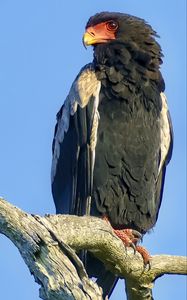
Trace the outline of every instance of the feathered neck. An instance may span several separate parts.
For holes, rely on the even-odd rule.
[[[153,38],[146,45],[144,42],[144,47],[138,46],[135,42],[121,41],[116,40],[106,44],[99,44],[94,47],[94,64],[97,69],[102,70],[107,69],[111,67],[115,68],[115,70],[120,72],[124,76],[128,79],[137,82],[150,80],[154,82],[159,88],[160,92],[164,90],[165,87],[163,78],[159,70],[162,59],[161,60],[162,55],[160,47],[157,42]]]

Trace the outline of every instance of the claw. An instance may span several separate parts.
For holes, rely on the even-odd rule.
[[[126,247],[130,247],[134,250],[134,254],[136,254],[136,251],[140,253],[143,259],[144,264],[144,268],[146,268],[147,268],[147,266],[149,271],[151,268],[151,257],[149,253],[145,248],[141,246],[137,246],[137,243],[142,240],[142,234],[136,230],[132,229],[113,229],[114,233],[120,238],[125,246]],[[104,220],[108,223],[110,223],[110,222],[107,216],[105,215],[101,218]]]
[[[142,235],[141,233],[135,230],[132,230],[132,232],[133,236],[139,240],[141,240],[143,236]]]
[[[148,272],[151,268],[151,261],[147,261],[149,262],[144,262],[144,268],[146,269],[148,265]]]
[[[144,247],[140,246],[136,246],[137,253],[138,251],[141,255],[143,259],[144,263],[144,268],[147,268],[148,265],[148,270],[152,269],[151,268],[151,257],[149,253]]]
[[[134,256],[136,253],[136,247],[134,243],[133,242],[129,244],[129,248],[130,246],[134,251]]]

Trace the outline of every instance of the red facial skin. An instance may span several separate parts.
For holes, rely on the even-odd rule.
[[[116,32],[118,28],[118,23],[114,21],[110,20],[112,21],[108,21],[100,23],[94,26],[91,26],[87,28],[83,38],[83,41],[86,46],[101,43],[106,43],[110,40],[112,40],[116,39]]]

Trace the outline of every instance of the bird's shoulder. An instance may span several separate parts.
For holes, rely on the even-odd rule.
[[[94,67],[92,63],[89,63],[82,68],[76,77],[71,86],[69,93],[66,98],[61,108],[57,114],[57,120],[62,117],[63,111],[67,109],[68,114],[72,115],[76,112],[78,104],[81,108],[83,108],[87,105],[89,101],[92,96],[97,97],[100,87],[100,82],[97,78],[95,72]]]
[[[78,105],[80,108],[84,108],[88,103],[92,97],[97,98],[98,98],[101,84],[99,80],[98,80],[96,76],[94,67],[92,63],[89,63],[82,68],[76,77],[72,84],[69,92],[62,106],[58,112],[56,116],[57,121],[56,132],[57,134],[57,130],[59,126],[61,132],[67,132],[67,131],[69,127],[70,117],[74,115],[77,111]],[[63,135],[62,138],[63,140]]]

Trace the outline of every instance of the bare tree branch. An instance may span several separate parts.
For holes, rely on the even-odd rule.
[[[89,250],[103,262],[107,268],[120,277],[126,279],[126,289],[128,300],[135,300],[152,299],[152,291],[153,283],[156,278],[165,274],[187,274],[187,259],[184,257],[164,255],[152,256],[151,270],[144,270],[143,263],[141,256],[137,253],[135,256],[132,249],[126,249],[121,241],[113,232],[109,224],[99,218],[91,217],[81,217],[65,215],[50,215],[43,217],[31,215],[27,214],[4,200],[0,198],[0,232],[6,235],[15,245],[19,250],[25,262],[34,276],[36,281],[41,285],[40,292],[40,297],[45,300],[68,299],[103,299],[102,295],[102,291],[93,281],[89,279],[82,263],[75,252],[84,249]]]

